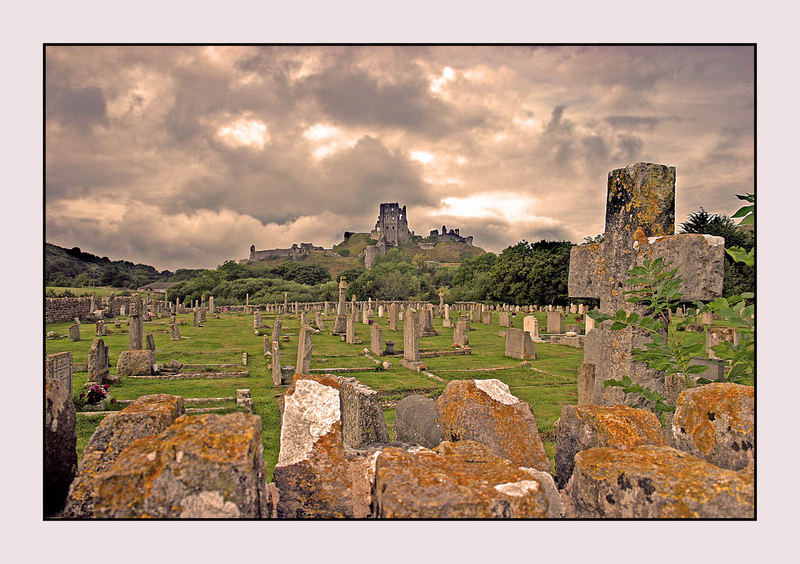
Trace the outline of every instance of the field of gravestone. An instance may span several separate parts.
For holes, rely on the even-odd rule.
[[[535,343],[537,359],[523,362],[504,356],[505,339],[500,335],[498,312],[493,312],[491,326],[473,320],[468,337],[473,354],[421,358],[432,376],[408,370],[401,365],[403,337],[402,322],[398,323],[398,331],[391,331],[385,318],[373,317],[383,330],[383,342],[394,341],[398,355],[377,358],[392,362],[392,369],[384,370],[361,352],[370,345],[369,325],[355,323],[355,332],[362,344],[343,343],[340,336],[329,334],[335,315],[323,316],[327,329],[313,336],[312,371],[341,368],[363,368],[368,370],[356,372],[331,372],[355,378],[379,392],[391,437],[395,403],[407,395],[421,393],[433,398],[439,396],[449,380],[497,378],[508,385],[512,393],[531,406],[552,468],[555,443],[555,425],[563,405],[577,404],[577,372],[583,360],[583,349],[545,343]],[[264,355],[264,335],[270,335],[274,318],[281,317],[283,321],[281,348],[281,365],[294,365],[300,324],[298,316],[262,313],[264,327],[257,336],[253,331],[253,314],[222,312],[217,318],[209,314],[201,327],[193,327],[192,313],[177,315],[181,336],[181,341],[169,341],[166,318],[144,322],[144,334],[152,333],[155,341],[155,360],[160,365],[178,359],[191,373],[215,372],[218,377],[170,380],[123,377],[111,389],[111,396],[117,400],[131,400],[147,394],[163,393],[179,395],[185,398],[231,398],[225,401],[194,402],[186,408],[227,413],[247,410],[235,405],[236,389],[249,388],[255,414],[261,417],[265,459],[268,480],[277,461],[280,444],[279,399],[287,387],[273,387],[269,357]],[[89,381],[86,366],[89,348],[95,336],[95,324],[83,322],[80,326],[81,340],[73,342],[66,338],[45,340],[46,354],[69,351],[74,356],[73,393],[79,393]],[[115,373],[116,361],[121,351],[128,349],[127,317],[120,317],[121,325],[117,329],[113,320],[106,320],[107,334],[103,339],[108,347],[111,372]],[[420,353],[452,349],[453,329],[442,327],[442,320],[434,317],[434,326],[440,335],[420,338]],[[86,444],[102,418],[102,413],[80,413],[77,422],[77,447],[79,459]],[[70,323],[46,324],[45,331],[66,336]],[[224,377],[224,372],[242,372],[242,353],[247,353],[247,376]],[[524,313],[519,313],[511,317],[514,328],[522,328]],[[580,315],[566,315],[564,324],[581,324]],[[704,334],[686,332],[685,338],[702,342]],[[546,327],[546,312],[535,314],[541,327]],[[106,410],[122,409],[124,402],[107,405]]]

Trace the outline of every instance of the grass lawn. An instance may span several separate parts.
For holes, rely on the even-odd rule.
[[[219,320],[208,315],[203,327],[193,327],[191,314],[179,315],[178,319],[187,322],[180,326],[181,341],[169,341],[165,319],[144,322],[144,333],[153,333],[156,346],[156,361],[163,364],[175,358],[185,364],[242,364],[242,352],[247,352],[249,377],[215,379],[169,380],[140,380],[123,377],[120,385],[112,387],[112,395],[118,399],[133,399],[147,394],[164,393],[193,398],[231,397],[237,388],[250,388],[255,413],[261,417],[265,461],[270,479],[279,452],[280,424],[278,398],[286,389],[272,387],[269,359],[264,357],[264,336],[253,334],[253,316],[240,313],[221,313]],[[555,441],[554,425],[564,404],[577,404],[577,371],[583,360],[583,350],[565,346],[536,343],[537,359],[522,367],[520,361],[504,357],[504,338],[499,336],[498,315],[494,313],[492,326],[473,321],[469,337],[472,353],[468,356],[448,356],[422,359],[431,372],[446,380],[496,378],[506,383],[514,394],[531,405],[552,466]],[[447,384],[401,367],[400,356],[387,357],[392,363],[392,370],[346,374],[381,392],[382,399],[397,400],[420,389],[431,397],[437,397]],[[355,333],[363,340],[361,345],[343,343],[340,337],[328,334],[335,316],[325,317],[326,331],[314,336],[311,368],[358,367],[375,367],[374,363],[361,354],[362,349],[369,346],[369,326],[356,322]],[[80,390],[89,378],[86,369],[88,351],[95,334],[95,324],[81,324],[81,341],[71,342],[67,339],[45,340],[46,354],[68,351],[73,354],[73,363],[84,367],[73,372],[73,391]],[[119,353],[128,348],[127,318],[121,318],[122,327],[115,330],[113,320],[107,322],[109,334],[104,340],[108,348],[113,373]],[[290,335],[290,342],[280,342],[282,365],[295,365],[299,318],[284,315],[282,335]],[[451,349],[453,329],[443,328],[438,318],[433,322],[440,335],[420,339],[421,351]],[[79,458],[102,416],[79,417],[77,429]],[[375,317],[383,329],[383,341],[393,340],[398,351],[402,350],[403,338],[402,331],[389,331],[387,320]],[[70,323],[47,324],[45,330],[65,336]],[[264,314],[264,334],[270,335],[275,314]],[[385,409],[385,416],[392,439],[395,409]],[[514,327],[522,328],[522,313],[512,317]],[[543,333],[546,326],[546,314],[537,315]],[[568,316],[564,323],[578,323],[577,316]],[[703,339],[702,334],[687,333],[689,339]],[[495,372],[481,369],[505,367]],[[236,407],[231,403],[227,411],[236,411]]]

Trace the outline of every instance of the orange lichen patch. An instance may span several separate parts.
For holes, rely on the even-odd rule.
[[[641,246],[647,246],[649,242],[647,236],[644,232],[641,226],[636,228],[633,236],[634,240]]]
[[[254,417],[239,412],[223,416],[212,414],[181,416],[165,431],[157,436],[138,439],[121,453],[109,471],[99,476],[97,510],[100,516],[137,516],[143,515],[148,498],[171,500],[173,494],[165,484],[188,479],[191,483],[187,487],[219,492],[227,499],[241,486],[238,481],[242,477],[230,470],[234,467],[249,468],[258,456],[257,450],[261,443],[260,428],[255,424]],[[174,503],[166,505],[156,504],[165,511]]]
[[[546,471],[551,471],[543,445],[537,429],[535,419],[527,403],[519,401],[510,405],[494,400],[485,392],[478,388],[473,380],[451,381],[437,400],[438,421],[442,429],[443,437],[452,441],[472,440],[488,446],[496,454],[512,461],[521,466],[526,466]]]
[[[716,443],[716,433],[711,417],[727,417],[727,424],[731,430],[744,434],[752,432],[754,423],[752,410],[743,409],[743,400],[749,400],[751,405],[754,398],[754,391],[752,387],[729,383],[713,383],[697,388],[690,388],[679,395],[673,425],[692,437],[693,442],[702,453],[708,454]]]
[[[381,452],[376,461],[375,506],[378,518],[481,518],[504,517],[546,517],[548,505],[542,484],[529,473],[509,461],[493,455],[486,446],[472,441],[454,443],[444,442],[433,451],[425,450],[410,452],[400,448],[388,447]],[[520,484],[519,493],[502,493],[502,485]]]
[[[659,422],[655,415],[651,412],[622,405],[608,406],[589,405],[576,407],[576,414],[580,420],[590,426],[596,431],[602,446],[629,448],[645,444],[663,445],[664,441]]]
[[[319,383],[330,387],[339,390],[341,385],[339,376],[328,374],[316,375],[318,374],[306,375],[295,373],[292,382],[285,395],[293,395],[295,388],[294,384],[299,380],[313,380]]]
[[[739,503],[752,506],[754,499],[753,485],[733,471],[720,468],[694,456],[669,447],[644,445],[628,449],[602,447],[589,449],[579,452],[575,458],[575,471],[592,480],[616,484],[623,474],[630,480],[647,477],[655,494],[666,505],[684,503],[690,507],[707,503],[721,494],[727,494]]]
[[[160,415],[169,415],[177,412],[183,412],[184,401],[182,397],[173,395],[163,394],[154,394],[152,395],[140,397],[125,408],[119,413],[131,415],[133,414],[144,413],[155,416]]]

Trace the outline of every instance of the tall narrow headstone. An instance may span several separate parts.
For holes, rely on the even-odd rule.
[[[355,342],[355,335],[354,330],[355,322],[354,318],[355,314],[351,314],[346,316],[346,321],[345,342],[351,344]]]
[[[389,329],[393,331],[397,331],[397,305],[394,303],[390,303],[388,307],[388,323]]]
[[[593,329],[596,327],[596,321],[590,317],[587,312],[587,314],[584,314],[585,330],[585,334],[587,334]]]
[[[507,312],[501,312],[498,314],[499,324],[502,327],[512,327],[511,315]]]
[[[316,327],[319,331],[323,331],[325,330],[325,326],[322,314],[320,312],[316,312],[315,315],[315,323]]]
[[[104,321],[102,319],[96,322],[96,336],[101,337],[108,335],[107,334],[107,327]]]
[[[101,384],[107,383],[110,375],[109,369],[108,348],[102,339],[95,338],[90,348],[87,362],[88,370],[88,380]]]
[[[200,325],[200,316],[199,311],[197,308],[193,308],[193,326],[195,327],[199,327]]]
[[[153,351],[157,350],[155,348],[154,337],[152,333],[148,333],[146,336],[146,349]]]
[[[681,279],[680,292],[684,301],[709,300],[721,295],[724,264],[724,242],[723,238],[697,234],[674,235],[675,168],[651,163],[639,163],[611,171],[608,176],[604,242],[579,245],[571,249],[568,287],[570,297],[600,298],[600,312],[613,315],[621,308],[629,313],[646,314],[645,306],[626,302],[625,283],[630,269],[648,259],[661,258],[676,268]],[[618,331],[610,330],[611,322],[604,322],[585,337],[584,362],[595,364],[595,403],[604,403],[605,381],[629,377],[634,383],[664,395],[664,373],[651,369],[645,364],[634,360],[631,355],[632,349],[641,347],[651,339],[645,331],[628,328]],[[634,407],[646,405],[638,394],[622,397],[623,402]],[[620,398],[609,395],[609,401],[620,404]]]
[[[379,318],[383,318],[384,314],[384,307],[383,305],[379,305],[378,308],[378,316]]]
[[[533,342],[541,342],[542,340],[539,334],[539,329],[538,320],[534,315],[523,317],[523,327],[526,332],[528,332]]]
[[[344,334],[346,331],[346,326],[347,322],[346,317],[346,292],[347,284],[345,276],[340,278],[339,285],[339,290],[337,306],[337,313],[332,330],[332,334]]]
[[[272,351],[271,364],[273,386],[279,386],[283,385],[283,381],[281,365],[280,350],[280,343],[272,341],[271,344],[271,353]]]
[[[280,340],[282,325],[282,318],[276,318],[274,322],[271,337],[272,342],[279,342]]]
[[[404,335],[403,365],[413,370],[417,370],[420,361],[419,344],[419,339],[417,331],[417,325],[418,313],[413,309],[410,308],[406,310],[404,317],[404,327],[403,331]]]
[[[464,317],[460,317],[455,324],[454,335],[454,345],[465,346],[469,345],[468,332],[468,328],[467,319]]]
[[[370,350],[376,355],[381,355],[383,351],[382,329],[381,326],[374,322],[370,327]]]
[[[181,337],[177,324],[174,321],[169,324],[168,328],[170,341],[180,341]]]
[[[300,334],[298,340],[297,356],[295,372],[298,374],[306,375],[310,375],[310,366],[312,355],[312,339],[314,332],[313,328],[307,325],[303,325],[300,330]]]
[[[143,311],[141,298],[135,293],[129,303],[130,307],[129,318],[129,350],[141,350],[143,347]]]
[[[69,336],[70,341],[80,341],[80,326],[75,324],[70,325],[68,330]]]

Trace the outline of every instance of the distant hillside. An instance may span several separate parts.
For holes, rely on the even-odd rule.
[[[165,270],[160,272],[151,266],[123,260],[112,261],[107,257],[99,257],[90,253],[83,252],[77,247],[68,249],[45,242],[45,285],[53,286],[85,287],[90,285],[103,286],[111,286],[119,288],[137,288],[153,282],[166,281],[172,276],[172,272]]]
[[[364,267],[363,259],[358,257],[366,247],[377,242],[370,238],[368,233],[354,233],[347,239],[332,247],[332,251],[311,251],[309,255],[299,260],[300,263],[307,263],[318,264],[327,268],[334,280],[344,271],[351,269]],[[433,242],[425,238],[416,237],[400,247],[401,252],[411,260],[420,255],[429,261],[450,266],[457,266],[461,261],[486,253],[483,249],[463,243],[451,242],[439,242],[434,248],[427,250],[419,248],[417,242]],[[275,257],[261,261],[269,266],[276,265],[288,260],[284,257]]]

